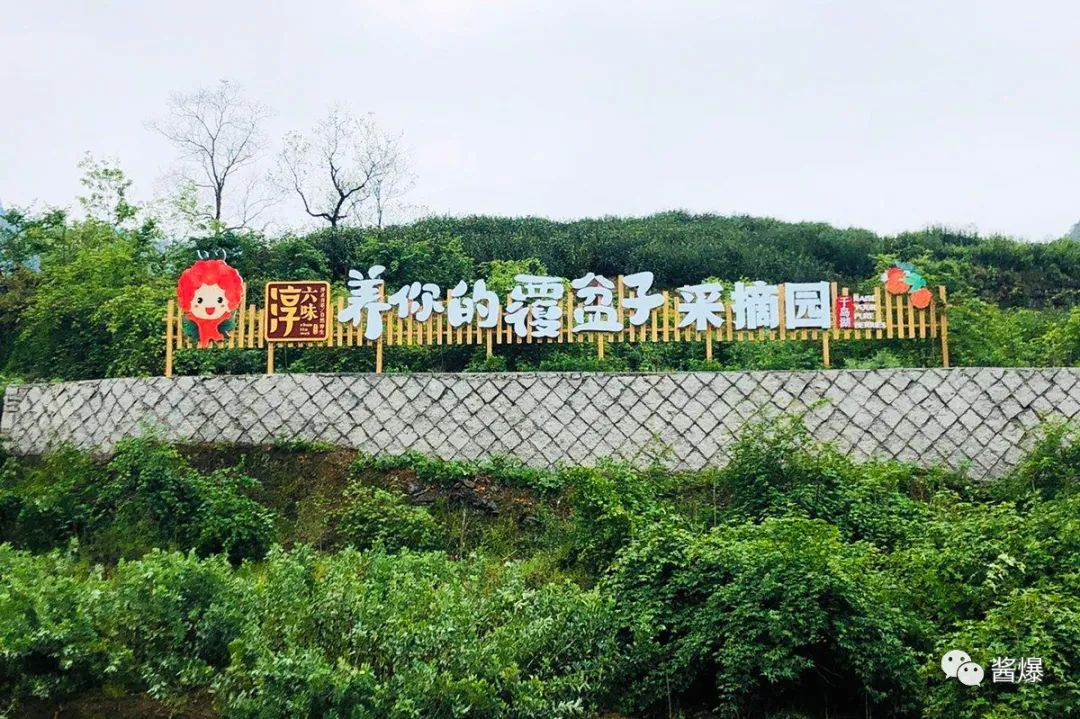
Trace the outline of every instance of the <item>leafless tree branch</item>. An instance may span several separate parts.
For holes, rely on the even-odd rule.
[[[399,137],[387,134],[368,117],[356,118],[339,109],[334,109],[307,135],[293,132],[286,136],[278,161],[278,180],[281,187],[297,194],[307,216],[327,222],[333,229],[350,220],[363,221],[366,208],[389,198],[385,188],[392,186],[404,187],[408,184],[401,179],[407,174]]]
[[[270,115],[266,107],[245,97],[240,88],[227,81],[221,81],[215,88],[198,90],[189,94],[176,94],[171,97],[167,117],[150,123],[151,127],[172,143],[178,150],[184,167],[181,174],[189,191],[207,194],[207,209],[194,210],[198,198],[186,197],[191,211],[218,229],[243,229],[269,206],[269,200],[252,198],[269,198],[267,194],[256,191],[254,178],[236,181],[237,176],[254,165],[266,145],[259,126]],[[238,191],[233,199],[234,186]],[[254,207],[260,208],[252,215]]]

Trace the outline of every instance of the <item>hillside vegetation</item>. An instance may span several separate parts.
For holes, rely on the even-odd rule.
[[[477,464],[414,455],[373,457],[306,443],[260,448],[170,446],[149,438],[123,440],[108,459],[65,449],[37,459],[0,456],[0,716],[145,717],[605,717],[877,717],[951,719],[1078,716],[1080,704],[1080,444],[1066,427],[1045,427],[1043,440],[1009,477],[976,485],[961,472],[888,462],[860,464],[808,437],[797,418],[746,429],[728,466],[689,473],[609,462],[546,473],[498,456]],[[651,270],[663,290],[702,280],[834,281],[865,292],[893,261],[912,261],[931,284],[947,286],[954,365],[1075,365],[1080,359],[1080,244],[1066,239],[1040,245],[933,228],[889,237],[821,224],[679,213],[560,222],[528,218],[431,218],[400,226],[280,234],[220,233],[206,237],[166,237],[153,217],[126,206],[114,222],[8,209],[0,219],[0,388],[4,383],[160,374],[164,365],[163,314],[180,272],[202,252],[223,252],[247,280],[248,302],[259,304],[266,279],[328,279],[342,292],[349,269],[385,264],[387,285],[481,278],[503,293],[520,271],[572,277]],[[587,346],[503,346],[491,361],[476,347],[387,348],[387,371],[792,369],[820,367],[820,347],[811,342],[720,344],[710,362],[699,344],[612,344],[603,362]],[[994,656],[1040,657],[1047,673],[1041,683],[968,687],[942,678],[939,657],[957,647],[987,663]],[[835,343],[834,367],[936,366],[938,348],[930,342]],[[278,371],[371,371],[371,352],[292,348],[278,353]],[[262,373],[265,359],[260,351],[180,351],[178,373]]]
[[[0,459],[0,713],[16,716],[431,717],[924,717],[950,719],[1076,716],[1080,691],[1080,446],[1064,427],[1045,427],[1043,439],[1014,474],[986,485],[973,484],[961,473],[889,462],[860,464],[809,438],[797,419],[747,428],[726,468],[687,473],[609,463],[545,473],[499,457],[479,464],[435,460],[416,455],[373,457],[297,443],[258,450],[223,447],[171,447],[150,439],[124,440],[108,460],[67,450],[36,460]],[[959,647],[988,666],[995,656],[1040,657],[1046,669],[1042,683],[966,685],[941,676],[941,654]]]
[[[462,279],[487,278],[490,286],[506,292],[516,272],[533,271],[573,278],[590,271],[610,275],[647,270],[655,272],[659,289],[707,279],[785,281],[835,280],[854,289],[870,290],[882,270],[896,260],[913,261],[931,284],[949,288],[953,363],[961,365],[1070,365],[1080,359],[1080,244],[1066,238],[1043,245],[934,229],[885,237],[860,229],[839,229],[822,223],[789,223],[762,218],[667,213],[644,218],[613,218],[560,222],[531,218],[433,218],[381,229],[346,228],[276,236],[225,233],[203,238],[167,238],[151,218],[137,226],[68,218],[63,212],[28,214],[9,210],[0,222],[0,370],[8,376],[29,379],[77,379],[162,373],[164,358],[162,317],[180,272],[202,252],[224,251],[246,279],[250,302],[259,304],[266,279],[328,279],[343,293],[348,270],[382,263],[388,288],[412,281],[434,282],[447,289]],[[719,345],[713,362],[707,363],[700,343],[669,345],[613,344],[602,363],[590,347],[502,347],[491,362],[475,347],[389,348],[385,361],[388,371],[437,370],[812,368],[820,365],[820,348],[811,343],[765,343]],[[834,343],[833,365],[862,367],[935,365],[940,361],[933,342]],[[280,371],[369,371],[374,363],[370,352],[295,348],[278,354]],[[177,358],[177,372],[260,372],[265,364],[260,352],[185,352]]]

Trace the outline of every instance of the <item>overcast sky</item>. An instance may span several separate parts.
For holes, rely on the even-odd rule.
[[[886,234],[940,223],[1040,240],[1064,234],[1080,215],[1080,3],[892,0],[688,2],[458,0],[298,1],[75,2],[2,0],[0,18],[0,205],[72,204],[79,190],[77,162],[85,151],[119,160],[144,198],[154,192],[174,157],[172,148],[144,125],[163,112],[169,95],[232,79],[276,112],[265,128],[277,141],[287,130],[308,128],[334,104],[374,114],[383,125],[403,132],[418,180],[410,200],[438,214],[540,215],[559,219],[606,215],[640,215],[668,209],[761,215],[866,227]],[[291,197],[284,218],[299,220]]]

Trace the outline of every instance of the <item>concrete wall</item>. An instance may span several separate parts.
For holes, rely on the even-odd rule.
[[[7,387],[0,429],[9,448],[18,454],[38,454],[63,442],[107,452],[118,439],[155,427],[167,440],[261,444],[284,438],[322,440],[375,453],[397,453],[409,449],[446,458],[475,458],[495,453],[514,454],[532,465],[590,463],[607,455],[641,460],[667,450],[670,463],[683,469],[723,463],[732,441],[749,418],[803,410],[814,437],[835,443],[859,457],[891,457],[923,463],[970,463],[973,477],[999,475],[1016,462],[1043,416],[1074,418],[1080,413],[1080,369],[958,369],[642,374],[600,374],[586,373],[236,376],[122,379]]]

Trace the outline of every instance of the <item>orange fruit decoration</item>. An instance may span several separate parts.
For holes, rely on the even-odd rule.
[[[898,295],[907,293],[910,288],[910,284],[905,281],[903,270],[893,271],[899,268],[895,268],[889,271],[885,285],[886,290],[891,294]]]
[[[924,287],[911,294],[910,299],[913,306],[918,309],[925,309],[930,305],[932,298],[932,293],[928,288]]]

